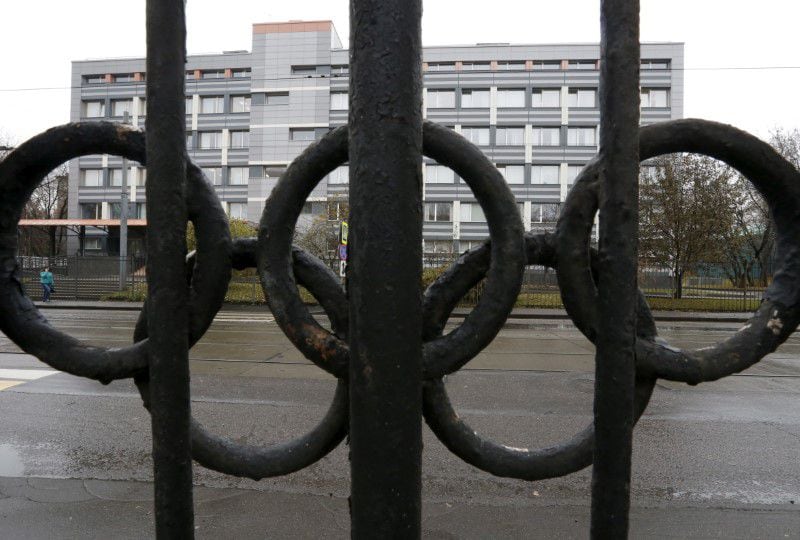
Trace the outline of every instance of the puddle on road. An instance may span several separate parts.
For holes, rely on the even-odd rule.
[[[0,476],[5,477],[16,477],[23,476],[24,470],[24,465],[19,453],[13,445],[7,444],[0,444]]]

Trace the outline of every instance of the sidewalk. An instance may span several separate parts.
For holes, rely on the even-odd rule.
[[[0,524],[4,537],[19,539],[48,538],[53,539],[84,538],[150,539],[155,537],[151,482],[80,479],[0,478]],[[195,534],[197,538],[350,538],[348,502],[345,497],[331,494],[294,493],[194,486]],[[564,538],[586,538],[589,530],[589,505],[544,500],[537,504],[504,502],[493,504],[459,501],[423,500],[422,537],[427,538]],[[794,507],[753,505],[742,508],[706,508],[676,504],[645,508],[637,507],[634,499],[631,514],[631,537],[671,539],[698,538],[797,538],[799,519]]]
[[[657,321],[678,322],[692,322],[690,321],[741,323],[746,322],[753,314],[749,312],[701,312],[667,311],[654,311],[653,316]],[[141,310],[142,302],[54,300],[48,303],[35,302],[36,306],[41,309],[105,310],[112,310],[135,311]],[[515,308],[509,317],[509,321],[550,320],[569,319],[565,310],[561,309]],[[222,311],[267,312],[269,307],[262,305],[237,304],[224,304]],[[450,318],[457,319],[463,319],[472,310],[468,308],[456,308]]]

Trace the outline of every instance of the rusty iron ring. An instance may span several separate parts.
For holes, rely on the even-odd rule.
[[[147,342],[143,341],[121,349],[88,346],[52,327],[23,291],[18,277],[17,250],[17,226],[25,203],[35,188],[52,169],[70,159],[89,154],[111,154],[125,157],[145,165],[145,133],[123,125],[106,122],[69,123],[52,128],[30,139],[9,154],[0,164],[0,277],[0,329],[23,350],[58,370],[108,383],[112,380],[130,377],[148,369]],[[230,239],[227,220],[214,191],[199,169],[187,159],[187,203],[191,213],[190,218],[198,228],[198,240],[209,254],[199,259],[190,299],[191,327],[196,334],[205,330],[222,303],[230,271],[230,258],[218,254],[230,254]]]
[[[450,333],[425,342],[423,348],[423,371],[425,378],[457,370],[476,355],[496,336],[514,305],[521,286],[522,274],[524,270],[523,227],[514,199],[503,177],[479,149],[451,130],[427,121],[423,124],[423,154],[450,168],[467,182],[485,212],[493,244],[485,292],[478,304],[460,325]],[[297,157],[282,176],[266,203],[259,230],[258,267],[266,297],[276,320],[287,336],[304,355],[320,367],[340,378],[347,377],[349,353],[348,344],[319,325],[311,315],[299,296],[288,256],[297,220],[305,201],[322,178],[348,159],[348,132],[345,126],[332,131]]]
[[[190,427],[192,458],[204,467],[235,476],[250,478],[256,480],[288,474],[300,470],[324,457],[340,443],[347,433],[349,406],[348,386],[346,380],[339,378],[331,405],[322,420],[307,433],[290,441],[264,446],[242,444],[210,432],[192,416]],[[299,283],[307,288],[328,313],[333,330],[345,340],[347,336],[347,316],[345,295],[335,274],[318,259],[299,248],[292,250],[293,268]],[[234,239],[231,259],[233,268],[239,270],[255,267],[257,239],[253,238]],[[135,382],[146,409],[150,410],[149,378],[143,373],[135,377]],[[146,339],[146,314],[144,309],[137,324],[135,340]],[[187,269],[195,268],[194,252],[188,255]],[[187,281],[193,281],[191,270],[187,275]]]
[[[582,469],[591,464],[594,439],[594,427],[593,423],[564,443],[544,449],[515,448],[500,444],[479,435],[458,415],[451,403],[442,378],[424,381],[423,390],[423,411],[426,422],[437,437],[449,450],[468,463],[494,475],[527,480],[538,480],[562,476]],[[489,244],[485,243],[467,252],[429,287],[425,294],[425,339],[429,339],[442,331],[452,310],[463,295],[483,278],[490,261]],[[557,268],[554,235],[525,233],[527,263]],[[638,321],[637,334],[641,340],[655,339],[655,325],[643,294],[639,291],[637,306]],[[635,393],[635,422],[639,419],[647,406],[655,384],[655,378],[637,378]],[[596,258],[596,252],[592,250],[592,263]]]
[[[728,125],[702,120],[688,119],[660,123],[640,128],[640,160],[675,152],[690,152],[702,154],[721,160],[738,170],[751,182],[767,201],[776,224],[778,269],[771,284],[765,291],[761,305],[752,317],[735,334],[711,347],[685,351],[670,346],[658,339],[650,340],[637,339],[636,348],[637,375],[644,377],[655,377],[692,384],[719,379],[750,367],[785,341],[800,322],[800,173],[768,144],[745,132]],[[591,227],[598,205],[598,198],[601,194],[599,162],[593,161],[581,172],[567,198],[557,228],[558,280],[566,310],[575,323],[590,339],[595,335],[596,315],[591,308],[597,302],[597,291],[591,276],[588,248]]]

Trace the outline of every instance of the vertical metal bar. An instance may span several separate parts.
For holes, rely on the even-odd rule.
[[[147,273],[149,301],[148,322],[151,390],[156,532],[159,538],[193,538],[192,471],[189,430],[190,407],[187,329],[187,290],[184,267],[187,210],[185,202],[185,128],[184,105],[185,33],[184,0],[148,0],[146,10],[147,48],[147,155],[148,177],[146,196],[149,205],[147,235],[148,248]]]
[[[600,237],[599,310],[594,411],[596,428],[592,488],[591,534],[593,538],[623,538],[627,536],[630,495],[631,451],[635,373],[634,352],[638,238],[638,174],[639,76],[640,62],[639,39],[639,0],[601,0],[601,63],[600,86],[601,126],[599,153],[603,162],[603,194],[601,200],[599,226]]]
[[[348,272],[350,321],[350,433],[352,537],[357,538],[416,538],[420,537],[421,459],[421,294],[422,201],[421,156],[422,144],[421,85],[421,0],[351,0],[350,9],[351,30],[349,140],[351,216],[349,241],[350,263]]]
[[[119,291],[124,290],[126,283],[126,272],[128,232],[128,170],[129,164],[127,159],[123,157],[121,175],[120,210],[119,249]],[[129,122],[128,111],[125,111],[123,117],[123,123],[127,125]]]

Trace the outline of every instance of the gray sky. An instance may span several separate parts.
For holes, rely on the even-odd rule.
[[[685,115],[730,123],[764,138],[776,127],[800,128],[800,49],[797,24],[800,19],[800,3],[795,0],[642,0],[641,31],[642,41],[682,41],[686,43]],[[144,0],[29,0],[22,2],[4,2],[0,12],[0,66],[0,135],[17,144],[48,127],[69,121],[70,60],[78,59],[145,55]],[[428,0],[424,2],[423,37],[424,45],[469,44],[480,42],[539,43],[566,42],[595,42],[599,40],[599,0],[524,1],[520,0]],[[251,48],[251,23],[304,19],[332,19],[344,43],[348,38],[348,2],[343,0],[296,0],[288,2],[270,2],[262,0],[189,0],[187,10],[189,54]]]

